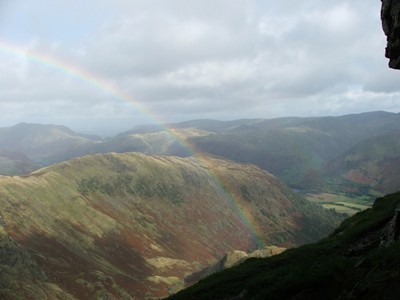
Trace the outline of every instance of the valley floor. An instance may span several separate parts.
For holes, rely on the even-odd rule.
[[[351,197],[340,194],[324,193],[319,193],[317,194],[307,194],[305,198],[311,202],[320,204],[323,208],[328,209],[332,209],[339,213],[344,214],[348,216],[352,216],[358,212],[365,210],[372,207],[373,202],[369,198],[361,197]]]

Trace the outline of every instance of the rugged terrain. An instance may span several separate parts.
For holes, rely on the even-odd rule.
[[[272,175],[252,165],[243,165],[206,156],[200,156],[187,158],[151,156],[135,153],[118,154],[112,153],[80,157],[44,168],[25,176],[0,177],[0,299],[139,299],[164,297],[184,286],[185,278],[214,264],[230,251],[253,251],[265,245],[294,246],[317,240],[332,231],[338,216],[296,196]]]
[[[338,165],[338,161],[346,152],[353,151],[357,156],[359,151],[374,151],[368,149],[375,146],[368,143],[368,141],[398,134],[400,127],[400,114],[381,112],[367,113],[334,117],[300,118],[286,118],[267,120],[254,120],[245,125],[231,126],[210,135],[202,137],[194,137],[189,139],[196,149],[240,162],[252,163],[274,174],[291,187],[306,192],[323,192],[346,193],[347,191],[333,181],[329,168],[333,159]],[[369,192],[361,182],[353,181],[352,193],[356,195],[375,196],[374,191]],[[400,182],[390,188],[380,187],[379,192],[386,193],[393,192],[393,188],[400,189]],[[369,176],[374,180],[378,180],[383,174],[378,170],[371,170]],[[388,152],[380,151],[374,159],[379,160],[388,159]],[[381,145],[382,150],[386,147],[393,149],[390,139],[386,139],[385,143]],[[341,173],[336,173],[339,180],[343,179]],[[372,184],[369,188],[375,188]]]
[[[30,124],[20,124],[12,127],[0,129],[0,147],[12,153],[16,151],[24,155],[37,165],[43,166],[88,154],[115,152],[121,153],[134,151],[152,155],[172,155],[184,157],[190,156],[197,151],[208,153],[243,163],[251,163],[273,174],[292,188],[305,193],[329,193],[340,194],[354,198],[359,196],[368,197],[371,201],[378,195],[389,193],[400,189],[400,181],[382,182],[380,178],[390,178],[393,170],[400,169],[399,162],[394,152],[398,143],[398,133],[400,129],[400,114],[383,112],[366,113],[334,117],[261,119],[228,121],[198,120],[160,126],[141,126],[109,138],[81,135],[63,126]],[[3,163],[4,168],[0,169],[1,173],[10,175],[24,174],[32,169],[11,161],[13,169],[8,161]],[[380,142],[380,151],[375,147]],[[357,166],[357,162],[363,165]],[[367,171],[365,165],[369,166]]]
[[[372,208],[359,213],[343,222],[333,234],[317,243],[288,250],[279,255],[263,259],[250,259],[238,266],[216,274],[209,277],[188,289],[169,299],[177,299],[269,299],[273,300],[296,299],[398,299],[400,292],[400,261],[398,253],[400,249],[400,192],[376,200]]]

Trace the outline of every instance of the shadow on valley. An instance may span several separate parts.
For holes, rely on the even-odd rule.
[[[372,208],[359,213],[344,221],[341,225],[333,234],[317,243],[288,250],[279,255],[263,259],[249,259],[240,265],[211,276],[170,298],[171,300],[180,299],[274,299],[278,300],[289,299],[397,299],[400,294],[400,260],[398,254],[400,247],[399,237],[400,233],[400,192],[376,200]]]

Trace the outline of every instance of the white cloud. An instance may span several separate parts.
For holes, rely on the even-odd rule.
[[[177,121],[194,117],[215,118],[274,117],[286,115],[312,115],[343,114],[369,110],[398,110],[394,100],[399,90],[396,80],[397,73],[388,69],[384,54],[385,41],[379,18],[380,3],[361,0],[328,2],[320,0],[301,1],[289,0],[278,1],[188,1],[180,0],[162,1],[90,0],[71,6],[70,2],[41,0],[34,4],[18,0],[8,3],[0,15],[0,34],[5,40],[58,59],[67,65],[74,65],[87,71],[88,79],[102,78],[118,87],[110,93],[82,79],[36,61],[2,53],[0,48],[0,105],[8,115],[14,115],[13,120],[61,120],[71,123],[79,119],[96,124],[96,120],[149,120],[137,114],[135,109],[124,104],[130,99],[134,99],[167,121]],[[118,92],[129,92],[129,99],[122,99]],[[33,27],[25,26],[35,21],[40,22]]]

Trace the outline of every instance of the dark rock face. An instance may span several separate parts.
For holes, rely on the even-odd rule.
[[[393,217],[389,223],[388,223],[381,239],[380,245],[383,246],[389,246],[393,244],[398,240],[400,233],[400,204],[396,209]]]
[[[349,256],[358,256],[365,253],[370,250],[379,247],[388,247],[394,244],[399,239],[400,233],[400,203],[396,208],[393,215],[389,221],[384,223],[381,227],[376,230],[370,232],[366,234],[362,237],[350,245],[348,249],[346,254]]]
[[[400,69],[400,0],[382,0],[381,18],[383,30],[387,37],[387,45],[385,55],[389,60],[389,67],[395,69]]]

